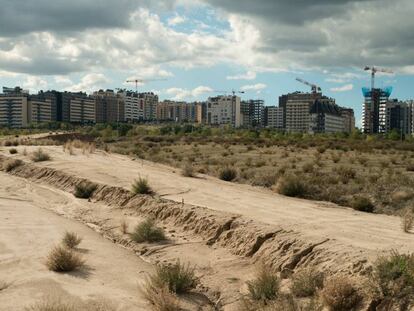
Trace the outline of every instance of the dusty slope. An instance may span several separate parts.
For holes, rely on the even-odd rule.
[[[138,285],[153,268],[148,264],[130,252],[106,240],[89,228],[77,222],[63,218],[44,208],[62,208],[79,209],[83,207],[72,196],[62,192],[50,190],[0,173],[0,282],[11,282],[9,287],[0,292],[0,310],[21,310],[37,301],[41,300],[44,295],[57,294],[72,300],[80,299],[85,301],[108,299],[120,310],[144,310],[148,307],[139,294]],[[86,273],[58,274],[47,270],[43,263],[51,247],[58,243],[65,230],[72,230],[78,232],[84,239],[81,245],[81,250],[90,268]]]
[[[381,251],[386,251],[392,249],[398,249],[402,251],[414,251],[414,236],[401,233],[400,220],[396,217],[381,215],[373,215],[354,211],[350,209],[336,207],[332,209],[332,204],[323,203],[284,197],[267,190],[249,186],[224,182],[211,177],[190,178],[182,177],[178,171],[166,166],[139,160],[135,161],[125,156],[104,153],[99,151],[92,155],[82,155],[81,150],[76,150],[75,156],[64,153],[61,147],[44,147],[53,156],[53,161],[37,165],[51,167],[99,182],[111,185],[129,188],[132,182],[138,175],[147,176],[151,184],[159,194],[166,198],[179,202],[184,199],[185,203],[206,207],[213,210],[239,214],[253,220],[288,230],[293,230],[313,240],[323,240],[327,238],[334,240],[339,247],[365,253],[374,258]],[[28,152],[36,147],[27,148]],[[20,152],[24,147],[19,147]]]

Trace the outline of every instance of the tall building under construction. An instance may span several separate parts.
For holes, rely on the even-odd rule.
[[[377,88],[370,89],[368,88],[363,88],[362,90],[364,97],[363,109],[362,116],[362,131],[367,134],[386,133],[386,109],[387,103],[392,92],[392,87],[388,87],[383,89]]]

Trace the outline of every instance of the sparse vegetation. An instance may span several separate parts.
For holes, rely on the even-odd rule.
[[[194,177],[194,169],[191,163],[189,162],[185,164],[182,170],[182,175],[185,177]]]
[[[22,165],[23,165],[23,161],[22,161],[18,159],[7,159],[3,164],[3,170],[7,172],[9,172],[18,167]]]
[[[62,244],[67,247],[71,249],[76,248],[81,242],[82,240],[83,239],[74,232],[70,232],[68,231],[66,232],[65,232],[63,237],[62,240]]]
[[[291,291],[294,296],[299,297],[310,297],[315,295],[317,291],[323,288],[324,278],[324,273],[311,269],[307,269],[293,275],[292,280]]]
[[[75,191],[74,193],[75,197],[85,199],[89,199],[97,188],[97,185],[93,183],[85,181],[84,181],[76,185],[75,186]]]
[[[274,300],[278,297],[279,293],[279,289],[280,283],[279,279],[275,273],[272,273],[271,269],[263,264],[259,268],[256,275],[255,279],[247,283],[249,292],[250,300],[262,301],[264,302]]]
[[[363,196],[355,196],[351,202],[351,207],[356,210],[358,211],[372,213],[374,210],[374,206],[371,200],[371,199],[368,198]]]
[[[132,240],[133,240],[138,243],[147,242],[151,243],[165,240],[166,239],[165,234],[163,229],[156,226],[155,221],[152,219],[148,218],[136,226],[132,234],[131,235]]]
[[[409,233],[413,230],[414,222],[414,214],[412,210],[408,210],[403,214],[402,219],[402,228],[405,233]]]
[[[181,309],[177,298],[174,293],[171,292],[166,284],[157,281],[150,278],[144,286],[142,290],[144,297],[150,304],[153,311],[180,311]]]
[[[221,169],[219,173],[219,177],[221,180],[230,182],[236,179],[237,175],[237,171],[234,168],[228,167]]]
[[[321,293],[321,295],[324,305],[331,311],[348,311],[355,310],[361,301],[362,297],[355,286],[353,282],[349,279],[345,277],[335,277],[328,280],[325,284],[324,288]]]
[[[83,267],[85,263],[81,256],[72,250],[67,248],[63,246],[55,246],[51,251],[48,256],[46,263],[47,268],[52,271],[59,272],[69,272],[77,270]]]
[[[278,193],[288,196],[293,197],[305,197],[308,192],[307,186],[304,180],[299,178],[295,176],[284,176],[278,180],[277,189]]]
[[[166,285],[169,291],[179,294],[187,293],[188,292],[196,287],[198,283],[198,280],[195,275],[195,269],[188,264],[183,264],[178,261],[172,264],[161,264],[157,266],[155,274],[150,277],[150,284],[155,287],[159,289]]]
[[[27,311],[76,311],[77,309],[74,305],[70,303],[64,302],[61,299],[48,297],[42,301],[35,304],[25,309]]]
[[[132,192],[135,194],[152,194],[153,192],[153,191],[150,186],[147,178],[139,177],[140,178],[136,179],[132,185]]]
[[[33,162],[38,162],[47,161],[51,160],[51,157],[40,148],[39,149],[33,152],[31,158]]]

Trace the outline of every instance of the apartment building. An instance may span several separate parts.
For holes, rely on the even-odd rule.
[[[336,105],[334,100],[329,98],[322,98],[316,100],[312,105],[310,109],[310,116],[309,133],[340,133],[345,131],[345,126],[344,119],[342,115],[342,111],[340,107]]]
[[[354,110],[350,108],[345,108],[341,107],[341,114],[343,119],[344,125],[344,132],[347,133],[351,133],[355,128],[355,117]]]
[[[190,122],[192,123],[197,122],[198,116],[198,103],[192,103],[169,101],[168,100],[162,102],[157,105],[157,120],[162,121],[186,122]]]
[[[264,126],[268,128],[274,129],[278,129],[283,130],[284,128],[283,124],[284,120],[284,116],[283,109],[282,107],[270,106],[264,108]]]
[[[144,120],[150,121],[152,120],[156,120],[157,116],[157,107],[159,100],[157,95],[151,92],[147,92],[145,93],[139,93],[139,97],[142,101],[143,105],[143,110]]]
[[[212,125],[230,125],[234,127],[239,127],[242,125],[241,110],[241,98],[237,96],[219,96],[215,97],[209,97],[207,104],[207,124]]]
[[[367,134],[384,133],[386,132],[386,105],[392,92],[392,87],[381,89],[377,88],[373,89],[363,88],[362,90],[364,97],[363,109],[362,116],[362,131]]]
[[[400,133],[405,135],[409,135],[413,133],[412,131],[413,107],[411,102],[402,102],[395,99],[387,102],[385,106],[385,128],[384,130],[386,134],[394,130],[396,130]]]
[[[264,121],[264,101],[262,100],[250,100],[246,101],[242,101],[241,104],[241,117],[242,121],[241,122],[243,127],[254,128],[259,127],[263,127],[265,122]]]
[[[284,95],[279,98],[279,107],[283,108],[284,118],[284,124],[286,132],[296,132],[305,133],[309,131],[310,125],[310,110],[315,101],[322,98],[322,94],[318,93],[306,93],[297,92]]]
[[[126,122],[135,122],[139,121],[144,120],[144,99],[139,97],[139,95],[137,92],[127,91],[122,91],[118,93],[122,98],[124,102],[125,108],[125,114],[124,118]]]
[[[11,128],[20,128],[27,127],[29,123],[28,108],[28,91],[25,91],[18,87],[12,88],[7,88],[3,87],[3,94],[0,94],[0,126],[3,126]]]
[[[125,122],[125,103],[122,96],[118,93],[116,93],[112,90],[108,90],[104,91],[100,90],[92,95],[95,100],[95,105],[96,123],[108,123]]]
[[[88,96],[84,93],[73,94],[70,99],[70,113],[69,118],[70,122],[74,123],[83,124],[96,123],[96,103],[95,98]]]

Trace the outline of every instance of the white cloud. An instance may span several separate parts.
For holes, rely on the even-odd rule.
[[[205,86],[200,86],[191,90],[187,89],[179,88],[170,88],[166,90],[166,93],[171,96],[174,96],[170,99],[179,101],[183,100],[187,100],[196,99],[200,96],[206,93],[213,92],[213,89],[209,87]]]
[[[169,26],[174,26],[184,23],[186,20],[186,18],[177,14],[173,17],[169,18],[167,22]]]
[[[259,92],[268,87],[266,86],[268,85],[261,83],[257,83],[259,84],[250,85],[246,85],[241,87],[241,90],[244,91],[255,91]]]
[[[38,92],[38,91],[47,89],[48,84],[49,83],[45,80],[39,77],[35,76],[27,76],[26,80],[23,83],[23,88],[28,89],[32,93]]]
[[[353,90],[354,86],[353,84],[347,84],[345,85],[344,85],[340,87],[335,87],[330,89],[330,91],[335,92],[345,92]]]
[[[256,79],[256,73],[252,71],[245,72],[247,73],[231,76],[227,76],[226,79],[229,80],[252,80]]]
[[[100,73],[91,73],[93,74],[88,74],[84,76],[78,84],[75,84],[66,88],[66,90],[71,91],[82,91],[86,92],[91,93],[99,89],[103,89],[110,81],[106,76]]]

